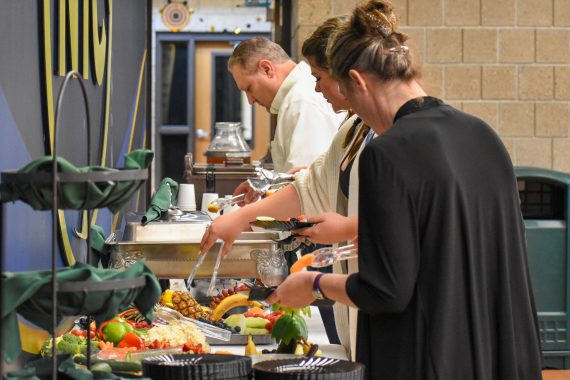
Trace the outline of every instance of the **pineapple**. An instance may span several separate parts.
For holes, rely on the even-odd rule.
[[[209,315],[188,292],[180,291],[174,291],[172,294],[172,304],[174,309],[178,311],[183,315],[195,319],[204,318],[209,319]]]

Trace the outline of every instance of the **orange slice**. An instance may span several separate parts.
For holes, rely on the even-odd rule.
[[[304,268],[311,265],[313,261],[314,257],[314,254],[306,254],[299,259],[292,265],[290,269],[291,273],[299,272],[300,271]]]

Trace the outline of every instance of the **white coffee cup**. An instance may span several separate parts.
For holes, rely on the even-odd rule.
[[[179,189],[177,203],[179,209],[183,211],[196,211],[196,206],[195,191],[194,184],[180,184]]]
[[[213,201],[219,198],[219,197],[218,193],[203,193],[202,195],[201,210],[207,212],[213,220],[214,219],[219,215],[219,213],[215,213],[208,212],[208,208],[208,205]]]

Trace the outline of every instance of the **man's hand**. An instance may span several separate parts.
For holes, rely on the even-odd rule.
[[[306,228],[294,230],[291,231],[293,234],[304,237],[308,240],[314,243],[325,244],[334,244],[354,239],[358,232],[358,221],[357,217],[346,217],[336,213],[329,212],[313,217],[308,218],[307,221],[315,224],[314,226]]]
[[[270,304],[279,303],[281,306],[297,308],[301,308],[311,304],[314,300],[312,293],[312,287],[314,279],[320,273],[315,271],[301,271],[290,275],[286,279],[265,301]]]
[[[251,188],[251,187],[246,180],[245,182],[243,182],[234,190],[233,194],[234,196],[242,194],[246,193],[245,194],[245,196],[243,200],[237,203],[238,206],[242,207],[248,204],[252,203],[256,201],[260,198],[260,194],[259,194]]]
[[[215,219],[212,223],[206,230],[202,238],[200,245],[200,252],[207,253],[216,242],[218,238],[221,239],[225,242],[222,254],[224,257],[230,250],[234,241],[238,238],[241,233],[249,228],[249,224],[246,220],[245,224],[243,220],[239,215],[239,211],[225,215],[223,215]]]

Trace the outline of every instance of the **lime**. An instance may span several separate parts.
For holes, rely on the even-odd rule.
[[[105,341],[113,342],[116,346],[124,337],[127,332],[124,322],[120,322],[112,321],[105,325],[102,330],[103,336]]]

